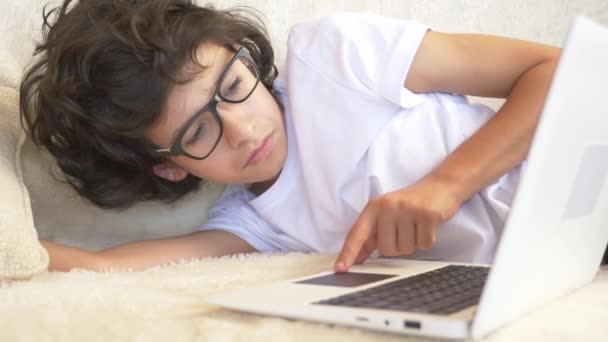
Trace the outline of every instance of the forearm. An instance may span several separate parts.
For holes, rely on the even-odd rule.
[[[159,248],[156,241],[159,240],[151,240],[147,241],[138,241],[120,245],[103,250],[98,252],[103,261],[104,269],[121,270],[143,270],[151,267],[168,264],[179,260],[188,258],[193,259],[197,256],[203,257],[200,253],[196,253],[186,250],[179,251],[178,256],[176,256],[175,247],[168,246]]]
[[[526,158],[544,101],[556,64],[556,60],[551,59],[532,67],[522,74],[513,87],[507,100],[500,110],[483,126],[456,149],[437,167],[424,178],[434,179],[449,185],[450,189],[460,202],[464,202],[474,194],[478,192],[494,180],[502,176]]]
[[[241,253],[257,252],[256,250],[245,241],[229,233],[221,231],[203,231],[174,237],[159,239],[139,241],[128,243],[96,252],[79,249],[41,240],[42,245],[49,251],[50,261],[49,269],[53,271],[68,271],[74,268],[80,268],[97,271],[108,270],[141,270],[156,266],[168,264],[172,262]]]
[[[169,252],[164,248],[160,251],[155,239],[148,241],[139,241],[125,244],[98,251],[90,251],[46,241],[40,241],[48,251],[50,260],[49,265],[49,270],[66,272],[77,268],[95,271],[112,270],[142,270],[150,267],[169,263],[176,260],[175,253],[169,246]],[[186,250],[182,250],[180,255],[192,254],[194,259],[194,255],[199,255]]]
[[[217,231],[206,231],[193,233],[176,237],[132,242],[107,249],[99,252],[104,264],[115,270],[125,269],[134,270],[143,270],[154,266],[165,265],[174,262],[204,258],[214,256],[220,256],[240,253],[255,252],[253,248],[245,242],[228,233]]]
[[[41,244],[46,248],[49,255],[49,271],[61,271],[66,272],[72,269],[77,268],[92,270],[99,270],[102,266],[101,259],[96,252],[92,252],[81,249],[58,244],[50,241],[40,240]]]

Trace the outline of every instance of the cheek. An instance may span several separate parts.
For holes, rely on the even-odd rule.
[[[260,83],[256,89],[254,93],[250,98],[251,101],[247,101],[251,104],[253,110],[257,110],[255,111],[262,114],[265,118],[270,116],[274,118],[276,113],[281,113],[280,108],[277,101],[268,89],[267,89]]]
[[[211,156],[203,160],[196,160],[183,157],[180,157],[179,165],[191,174],[200,178],[211,181],[224,183],[231,180],[234,176],[234,172],[230,162],[226,157],[225,153],[222,153],[222,148],[218,144],[218,146]]]

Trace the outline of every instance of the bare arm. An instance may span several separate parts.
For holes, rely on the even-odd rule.
[[[436,226],[452,217],[466,200],[521,162],[527,155],[541,110],[560,52],[558,48],[535,43],[500,37],[470,34],[447,34],[428,31],[420,45],[403,85],[414,92],[443,92],[479,96],[508,98],[501,109],[474,134],[465,141],[431,172],[413,185],[370,200],[349,232],[334,268],[339,272],[346,271],[353,262],[363,262],[377,247],[382,255],[393,256],[413,253],[416,249],[427,249],[432,247],[436,240]]]
[[[42,245],[49,251],[50,261],[49,269],[53,271],[68,271],[74,268],[80,268],[98,271],[111,268],[117,270],[124,269],[141,270],[151,267],[185,259],[195,259],[241,253],[257,252],[254,248],[246,242],[233,234],[222,231],[201,231],[175,237],[151,240],[138,241],[121,245],[100,251],[95,252],[66,246],[47,241],[41,240]]]
[[[468,34],[447,34],[428,31],[414,59],[404,85],[413,92],[446,92],[478,96],[507,98],[506,102],[488,122],[444,160],[429,176],[443,180],[445,184],[449,184],[458,200],[461,203],[521,162],[526,157],[550,82],[561,50],[547,45],[495,36]]]

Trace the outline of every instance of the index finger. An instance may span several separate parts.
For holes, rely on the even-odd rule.
[[[376,218],[373,211],[368,209],[364,209],[359,217],[354,224],[347,236],[333,269],[337,272],[346,272],[353,263],[366,242],[373,233],[375,233],[376,222]]]

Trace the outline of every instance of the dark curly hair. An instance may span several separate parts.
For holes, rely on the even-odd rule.
[[[261,15],[251,8],[239,7],[227,10],[219,10],[210,6],[200,7],[189,0],[65,0],[61,5],[48,11],[43,9],[43,41],[37,45],[33,56],[39,57],[25,73],[20,86],[21,121],[34,143],[47,149],[56,159],[67,180],[81,196],[104,208],[125,208],[140,200],[157,199],[174,201],[198,186],[200,179],[190,175],[181,182],[170,182],[154,175],[152,167],[166,158],[156,152],[143,135],[159,118],[171,86],[190,82],[203,67],[196,61],[196,50],[201,43],[209,42],[234,50],[238,45],[247,47],[260,70],[262,82],[269,90],[278,73],[274,63],[274,54]]]

